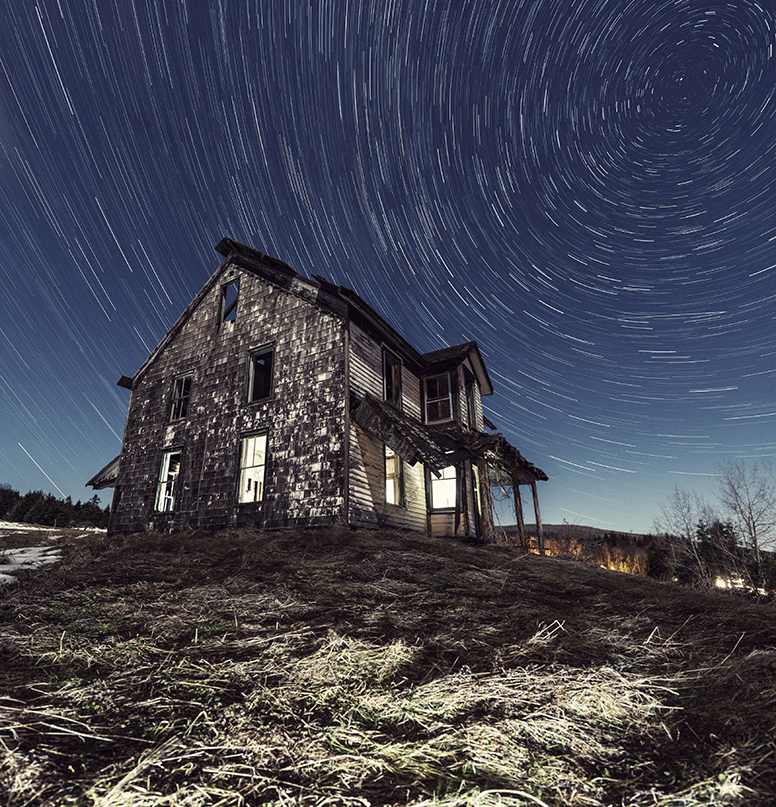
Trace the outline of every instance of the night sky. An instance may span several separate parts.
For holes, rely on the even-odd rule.
[[[119,453],[129,393],[115,385],[122,373],[131,377],[221,261],[213,246],[225,235],[282,259],[303,275],[318,274],[357,291],[422,352],[476,339],[496,388],[485,413],[523,454],[551,476],[539,489],[545,523],[577,522],[622,530],[649,531],[665,495],[675,486],[708,492],[721,455],[754,461],[776,454],[776,154],[776,16],[762,0],[401,0],[0,0],[0,278],[0,483],[84,500],[94,494],[83,483]]]

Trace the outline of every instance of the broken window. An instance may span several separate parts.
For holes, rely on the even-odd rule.
[[[182,453],[180,448],[163,452],[162,461],[159,474],[156,498],[155,511],[168,512],[174,510],[180,471]]]
[[[401,362],[397,357],[384,350],[383,355],[384,398],[389,403],[400,409],[401,409],[402,394],[401,375]]]
[[[272,392],[272,382],[274,351],[273,347],[265,346],[252,351],[249,356],[248,381],[248,390],[247,399],[249,403],[261,400],[270,396]]]
[[[170,421],[180,420],[187,417],[191,392],[191,388],[193,375],[190,373],[174,379],[172,397],[170,416]]]
[[[236,321],[237,308],[239,293],[239,278],[221,286],[220,309],[220,323]]]
[[[426,423],[432,423],[452,420],[453,414],[450,374],[448,373],[425,379],[425,403]]]
[[[267,433],[261,433],[244,437],[241,442],[240,477],[237,499],[239,503],[254,502],[263,500],[266,461]]]
[[[433,472],[429,474],[430,486],[430,501],[432,510],[443,510],[454,509],[456,505],[457,474],[455,466],[449,466],[439,471],[441,477],[437,477]]]
[[[385,503],[403,506],[404,502],[403,477],[403,464],[401,459],[389,446],[385,445],[384,449],[385,467]]]

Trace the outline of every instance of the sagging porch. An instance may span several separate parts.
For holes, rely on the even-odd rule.
[[[543,547],[541,520],[536,482],[549,479],[544,472],[529,462],[498,432],[490,434],[474,429],[463,429],[455,423],[432,427],[422,423],[385,401],[367,394],[351,409],[353,421],[368,434],[382,443],[412,467],[421,462],[427,471],[426,497],[427,531],[431,534],[450,534],[471,537],[486,543],[495,543],[502,540],[494,522],[492,487],[510,485],[513,490],[516,523],[522,546],[527,546],[520,485],[530,487],[539,537],[539,546]],[[445,473],[451,468],[455,469],[455,474]]]

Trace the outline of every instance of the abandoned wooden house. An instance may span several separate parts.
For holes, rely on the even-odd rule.
[[[540,525],[536,483],[547,475],[524,459],[484,417],[481,398],[494,390],[475,341],[421,355],[356,293],[322,278],[305,279],[284,263],[224,237],[217,247],[223,262],[133,377],[117,382],[131,391],[121,454],[87,483],[96,489],[115,487],[109,530],[112,534],[250,525],[263,529],[343,524],[362,527],[383,526],[490,541],[495,539],[491,485],[513,485],[518,526],[523,524],[519,485],[531,487],[537,521]]]

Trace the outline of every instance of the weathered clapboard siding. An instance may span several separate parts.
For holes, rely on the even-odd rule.
[[[389,504],[385,501],[385,473],[384,444],[369,435],[357,425],[353,424],[351,434],[350,510],[349,523],[370,524],[426,532],[426,503],[423,464],[417,463],[413,466],[403,462],[405,506]]]
[[[354,323],[349,323],[349,356],[350,392],[357,397],[362,397],[367,393],[381,399],[384,394],[383,346]],[[406,364],[402,364],[402,409],[416,419],[421,419],[421,383],[418,376],[408,368]]]
[[[351,393],[361,398],[367,393],[379,398],[383,398],[383,375],[382,352],[381,346],[363,330],[354,323],[350,323],[350,385]]]
[[[405,364],[402,368],[402,389],[403,409],[409,416],[422,421],[421,394],[421,381]]]
[[[355,423],[351,423],[349,444],[350,450],[349,477],[348,525],[378,526],[379,521],[376,503],[384,495],[382,473],[379,478],[374,468],[375,456],[378,452],[375,440],[368,435]],[[369,471],[367,465],[367,457],[371,466]]]

